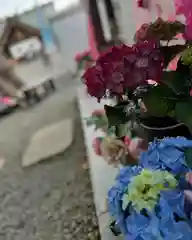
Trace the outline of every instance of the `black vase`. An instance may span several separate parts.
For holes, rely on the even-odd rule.
[[[139,125],[139,136],[145,139],[149,142],[154,140],[154,138],[163,139],[161,138],[168,137],[175,137],[182,136],[188,138],[186,139],[191,139],[192,137],[190,132],[187,126],[186,127],[183,123],[179,123],[173,119],[168,117],[150,117],[142,119],[141,118]]]

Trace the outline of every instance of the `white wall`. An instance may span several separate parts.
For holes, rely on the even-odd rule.
[[[120,29],[121,37],[124,41],[126,44],[132,43],[132,37],[135,31],[136,27],[136,23],[134,17],[135,19],[134,12],[134,2],[137,2],[134,0],[114,0],[114,4],[117,5],[116,10],[118,22]]]
[[[175,11],[173,1],[171,0],[160,0],[162,1],[156,0],[151,0],[151,6],[150,11],[142,9],[137,7],[137,1],[135,0],[113,0],[115,4],[116,4],[120,7],[117,11],[117,16],[118,18],[121,31],[121,35],[127,44],[128,43],[132,42],[132,36],[134,36],[136,29],[138,29],[143,23],[152,21],[152,20],[156,19],[157,15],[157,11],[156,6],[157,3],[161,5],[163,12],[163,17],[164,19],[168,19],[168,17],[173,16]]]
[[[39,22],[37,18],[37,9],[33,8],[35,9],[33,9],[29,11],[23,12],[25,13],[20,14],[19,19],[23,22],[37,28],[41,27],[39,26]],[[48,3],[50,4],[46,4],[41,7],[40,6],[40,10],[42,11],[43,16],[47,22],[48,24],[48,20],[55,12],[53,3]]]
[[[76,54],[84,51],[89,49],[88,38],[87,30],[88,30],[87,16],[86,15],[83,11],[80,11],[76,13],[66,17],[60,18],[55,18],[52,23],[52,28],[57,39],[57,40],[59,47],[60,52],[62,55],[64,68],[68,69],[73,71],[76,67],[75,63],[74,58]]]

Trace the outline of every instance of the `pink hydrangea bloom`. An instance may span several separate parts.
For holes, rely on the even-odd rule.
[[[90,56],[90,51],[86,50],[88,51],[80,52],[82,53],[77,53],[75,56],[75,61],[77,62],[81,61],[84,57]]]
[[[190,15],[187,20],[186,23],[186,27],[184,37],[189,40],[192,40],[192,15]]]
[[[177,14],[184,14],[187,18],[190,14],[191,16],[192,10],[192,1],[190,0],[174,0],[176,11]]]
[[[179,14],[183,14],[185,16],[186,20],[186,31],[184,35],[184,36],[186,39],[190,39],[191,41],[192,37],[192,0],[174,0],[176,9],[176,13]]]

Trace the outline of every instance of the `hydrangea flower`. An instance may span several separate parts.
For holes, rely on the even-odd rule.
[[[127,217],[126,222],[127,229],[129,233],[129,236],[125,239],[129,240],[130,239],[135,240],[139,239],[144,240],[152,240],[163,239],[162,236],[161,232],[159,228],[160,224],[160,219],[154,215],[153,214],[150,218],[146,216],[134,212],[133,214]]]
[[[109,209],[111,213],[115,219],[125,237],[126,240],[135,240],[142,239],[140,240],[172,239],[176,239],[181,240],[185,239],[189,240],[192,235],[192,223],[191,218],[186,215],[184,210],[184,201],[185,199],[184,192],[178,189],[174,189],[175,183],[174,177],[172,175],[165,172],[161,173],[163,175],[163,180],[170,181],[172,189],[168,189],[160,191],[158,197],[156,200],[156,205],[152,211],[148,211],[147,209],[143,209],[140,211],[136,211],[133,205],[130,202],[126,209],[123,206],[123,197],[126,193],[127,186],[131,186],[132,180],[142,173],[149,179],[145,182],[151,183],[149,176],[151,171],[147,170],[143,171],[138,165],[134,167],[126,167],[121,169],[115,185],[109,190],[108,197]],[[162,181],[162,176],[157,178],[153,177],[154,184]],[[142,184],[139,180],[136,184]],[[163,189],[162,184],[160,189]],[[159,169],[157,172],[160,173]],[[163,186],[167,186],[166,184]]]
[[[133,207],[138,213],[143,209],[145,209],[151,212],[153,211],[156,205],[159,198],[160,194],[161,191],[166,189],[175,188],[177,184],[177,182],[173,175],[165,171],[152,171],[147,169],[143,169],[139,175],[133,177],[131,181],[128,186],[127,193],[124,194],[123,199],[123,208],[126,209],[127,205],[131,203]]]
[[[192,219],[187,217],[185,213],[184,205],[185,199],[184,192],[182,192],[178,190],[173,190],[169,191],[165,191],[161,193],[160,201],[159,202],[160,210],[159,215],[161,219],[160,228],[161,231],[165,237],[163,238],[166,239],[185,239],[190,240],[192,235]]]
[[[175,5],[176,9],[176,13],[179,14],[183,14],[185,16],[186,20],[186,31],[184,36],[186,37],[184,38],[191,40],[192,38],[192,1],[190,0],[174,0]]]
[[[124,70],[125,84],[128,88],[132,87],[136,87],[142,84],[146,83],[147,80],[151,79],[156,81],[160,81],[162,74],[163,66],[163,62],[161,56],[160,51],[156,44],[153,42],[144,42],[136,44],[131,48],[127,47],[128,46],[123,46],[125,54],[124,61]]]
[[[165,138],[162,140],[155,140],[150,144],[148,149],[147,151],[142,153],[139,160],[141,166],[145,168],[149,168],[156,169],[166,170],[176,175],[182,174],[186,173],[190,171],[190,168],[186,165],[185,160],[184,150],[187,148],[191,148],[192,146],[192,140],[187,140],[187,139],[183,137],[179,137],[177,138]]]
[[[125,226],[126,211],[123,210],[122,203],[122,198],[132,177],[137,175],[141,170],[142,168],[138,166],[134,166],[132,167],[125,167],[121,169],[119,174],[117,177],[116,181],[116,185],[111,188],[108,192],[108,204],[109,210],[113,217],[115,217],[116,221],[117,221],[122,232],[126,234],[127,233],[126,224]]]
[[[147,80],[152,79],[156,81],[160,80],[163,69],[163,62],[160,53],[160,51],[155,43],[149,42],[143,42],[145,43],[136,44],[131,47],[125,45],[117,46],[112,47],[111,49],[100,56],[96,62],[96,65],[92,67],[86,71],[83,77],[85,80],[85,84],[90,95],[95,97],[99,100],[105,96],[107,89],[111,95],[121,96],[127,88],[135,89],[134,88],[147,82]]]
[[[185,34],[184,35],[185,39],[190,40],[192,40],[192,12],[191,14],[187,19],[186,23]]]
[[[123,94],[124,90],[124,86],[123,65],[123,52],[120,46],[114,46],[108,51],[104,53],[104,54],[100,56],[96,63],[102,70],[103,77],[105,81],[106,87],[112,94],[119,94],[117,95]]]
[[[106,89],[106,85],[103,78],[101,69],[96,66],[92,66],[94,67],[88,68],[83,77],[85,80],[85,82],[84,82],[87,87],[88,94],[93,97],[96,97],[99,101],[104,95],[105,97]]]
[[[192,8],[192,1],[190,0],[174,0],[176,11],[177,14],[184,14],[187,18],[190,14],[191,16]]]

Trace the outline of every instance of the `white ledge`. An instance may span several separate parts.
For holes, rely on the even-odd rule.
[[[92,141],[95,137],[100,136],[100,132],[94,130],[94,127],[88,127],[85,122],[84,118],[91,116],[92,112],[97,109],[102,109],[105,103],[110,103],[106,100],[99,103],[94,99],[88,96],[83,86],[78,88],[78,100],[81,117],[84,134],[85,144],[89,163],[92,185],[94,194],[94,198],[96,209],[97,217],[98,215],[99,227],[102,240],[115,240],[120,239],[113,236],[109,228],[110,217],[108,214],[100,215],[100,213],[104,210],[105,206],[106,198],[108,190],[113,184],[118,171],[118,170],[113,167],[108,165],[103,159],[102,157],[97,156],[94,152],[92,148]]]

